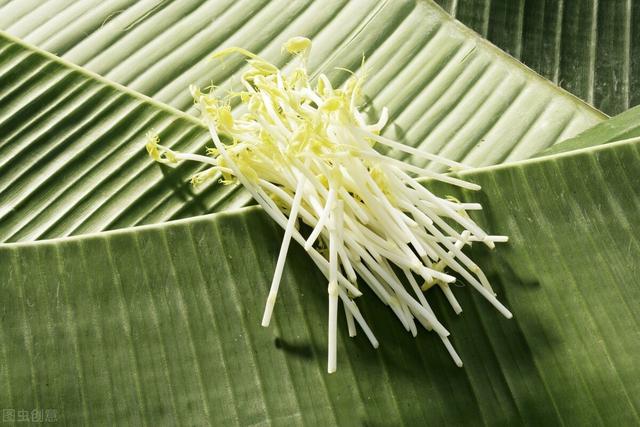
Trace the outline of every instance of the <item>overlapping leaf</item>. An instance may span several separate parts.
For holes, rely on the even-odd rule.
[[[617,116],[603,122],[583,132],[577,136],[561,142],[543,151],[538,155],[547,155],[571,151],[571,150],[589,147],[601,144],[634,138],[640,135],[640,105],[627,111]]]
[[[316,1],[298,0],[221,2],[217,0],[176,1],[106,2],[84,0],[71,4],[50,2],[34,8],[21,1],[10,1],[0,9],[0,28],[102,75],[179,109],[192,111],[193,102],[186,89],[192,82],[205,86],[213,83],[226,88],[242,63],[242,58],[221,63],[209,60],[210,54],[224,47],[242,46],[280,65],[287,61],[279,54],[282,43],[292,36],[305,35],[315,41],[310,68],[327,72],[336,83],[348,75],[332,68],[341,66],[354,71],[361,65],[363,55],[367,58],[370,78],[366,89],[372,113],[384,106],[389,107],[395,123],[386,133],[405,142],[475,165],[487,165],[530,157],[536,152],[591,126],[603,118],[601,114],[544,80],[454,20],[431,1],[401,0]]]
[[[640,4],[631,0],[607,0],[603,1],[589,0],[568,1],[558,0],[437,0],[439,4],[458,19],[491,41],[547,78],[608,114],[617,114],[640,103]]]
[[[101,78],[3,35],[0,80],[0,106],[2,139],[0,143],[0,241],[29,240],[101,230],[189,216],[245,204],[248,196],[215,184],[195,191],[185,182],[196,166],[185,165],[177,170],[160,170],[149,162],[141,148],[144,133],[153,128],[161,134],[163,142],[186,151],[202,150],[208,137],[196,121]],[[262,42],[234,37],[222,41],[220,25],[201,23],[200,36],[207,40],[218,34],[217,43],[187,41],[181,49],[193,49],[199,61],[189,73],[165,61],[187,61],[172,49],[161,66],[145,69],[140,82],[162,81],[163,72],[177,80],[166,87],[178,87],[188,105],[186,86],[192,79],[202,81],[209,78],[222,81],[229,78],[241,63],[230,59],[222,64],[203,59],[223,44],[246,44],[272,58],[279,57],[275,48],[290,31],[315,35],[313,68],[328,69],[340,65],[357,69],[362,54],[368,55],[370,111],[387,104],[397,116],[387,134],[474,165],[482,165],[526,157],[599,121],[603,116],[539,78],[458,24],[431,3],[391,2],[373,7],[356,20],[350,5],[342,5],[330,22],[351,23],[341,34],[331,24],[317,33],[302,24],[318,21],[306,15],[320,6],[313,4],[296,25],[276,37],[270,32],[261,33]],[[162,4],[133,27],[118,28],[138,13],[138,3],[108,24],[96,27],[92,37],[84,38],[87,28],[79,24],[95,16],[90,14],[61,30],[59,36],[35,41],[82,40],[88,45],[69,50],[68,55],[81,51],[101,55],[95,41],[116,33],[123,37],[109,52],[117,53],[130,44],[146,50],[150,32],[156,30],[160,19],[179,19],[173,3]],[[58,28],[81,4],[77,4],[43,24],[41,19],[54,9],[38,9],[42,13],[13,20],[15,30],[27,22],[34,30],[28,40]],[[183,17],[196,28],[202,17],[202,10]],[[135,66],[124,64],[121,70],[137,74]],[[335,70],[331,75],[339,82],[346,73]],[[3,9],[16,11],[12,2]],[[147,46],[155,53],[156,42]],[[168,49],[173,45],[165,43],[158,46]],[[93,64],[105,64],[104,58]]]
[[[65,423],[198,424],[250,425],[258,423],[324,425],[508,424],[629,425],[639,422],[640,373],[635,359],[640,347],[639,289],[636,283],[640,236],[634,224],[640,204],[640,144],[613,143],[567,154],[471,172],[465,176],[483,186],[482,193],[473,195],[487,207],[480,219],[490,230],[511,235],[511,242],[492,252],[474,248],[475,255],[516,317],[507,321],[465,285],[454,289],[465,310],[458,318],[437,291],[426,294],[453,334],[453,340],[465,362],[464,369],[456,368],[434,334],[423,332],[415,339],[405,332],[389,310],[369,293],[360,302],[382,345],[373,351],[365,337],[346,338],[346,325],[341,325],[340,369],[336,375],[325,375],[326,327],[326,283],[297,245],[292,251],[270,330],[260,327],[260,318],[282,233],[257,207],[161,225],[45,242],[9,244],[0,247],[0,286],[3,305],[0,399],[2,407],[53,407]]]
[[[150,161],[144,149],[145,133],[154,129],[162,134],[166,142],[188,151],[203,150],[209,139],[206,129],[193,117],[157,103],[145,97],[67,63],[63,63],[51,55],[32,49],[5,35],[0,36],[0,241],[31,240],[153,222],[218,210],[223,207],[244,205],[250,199],[245,193],[213,183],[197,192],[189,185],[188,178],[197,168],[192,164],[186,164],[176,169],[160,169]]]

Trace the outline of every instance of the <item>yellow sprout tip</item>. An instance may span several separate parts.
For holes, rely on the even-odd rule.
[[[298,36],[289,39],[283,46],[283,50],[291,54],[297,54],[305,52],[309,50],[311,46],[311,40],[306,37]]]

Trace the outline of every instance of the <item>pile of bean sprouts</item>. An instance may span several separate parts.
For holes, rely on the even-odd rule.
[[[192,87],[191,91],[209,130],[215,148],[209,149],[208,156],[176,152],[159,144],[159,137],[150,133],[146,149],[156,161],[172,164],[185,160],[202,162],[211,166],[191,178],[195,185],[214,178],[227,183],[241,183],[270,217],[285,230],[262,320],[262,326],[269,326],[291,239],[303,247],[326,278],[328,285],[328,373],[336,371],[338,304],[343,303],[349,336],[355,336],[358,325],[375,348],[379,344],[355,302],[362,293],[359,284],[363,283],[394,312],[406,330],[416,336],[418,324],[437,333],[456,364],[462,367],[462,362],[449,340],[449,333],[436,317],[423,292],[434,285],[441,289],[457,314],[462,310],[450,287],[459,275],[509,319],[512,315],[497,299],[483,271],[461,249],[473,242],[481,242],[493,248],[495,242],[505,242],[508,237],[488,235],[468,216],[467,211],[481,209],[479,204],[439,198],[417,179],[425,177],[475,191],[479,186],[443,173],[439,173],[381,154],[375,147],[379,145],[457,170],[466,168],[462,164],[408,146],[379,135],[389,117],[384,108],[377,123],[368,124],[358,108],[363,76],[354,73],[340,88],[334,88],[326,76],[321,74],[311,82],[306,67],[311,41],[297,36],[284,44],[284,51],[295,56],[289,72],[285,73],[269,62],[241,48],[231,48],[214,55],[220,58],[232,53],[246,56],[249,68],[240,78],[242,90],[219,97]],[[245,112],[237,118],[231,114],[231,104],[240,100]],[[306,223],[311,231],[302,235],[299,222]],[[221,142],[220,134],[226,135],[231,142]]]

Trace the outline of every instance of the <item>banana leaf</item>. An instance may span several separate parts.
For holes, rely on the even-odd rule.
[[[165,221],[242,206],[250,202],[245,192],[211,183],[195,190],[186,182],[199,166],[185,164],[176,169],[160,168],[150,162],[142,148],[145,133],[153,129],[159,132],[164,144],[186,151],[202,152],[209,139],[204,128],[194,118],[5,34],[0,37],[0,241],[33,240]],[[431,3],[383,3],[345,39],[334,31],[317,33],[318,62],[329,70],[335,65],[358,67],[361,53],[369,54],[370,80],[367,89],[373,98],[369,107],[372,114],[383,104],[400,113],[385,134],[476,166],[527,157],[600,121],[604,116],[535,75],[463,27]],[[62,11],[58,20],[42,21],[57,3],[34,9],[26,3],[6,3],[0,17],[17,30],[25,21],[44,32],[81,5],[82,1]],[[234,72],[241,62],[219,64],[201,59],[194,75],[173,74],[182,94],[190,78],[203,77],[211,69],[221,78]],[[177,4],[161,4],[138,23],[145,32],[155,30],[159,23],[151,19],[157,15],[171,17]],[[140,2],[108,23],[95,27],[99,34],[108,27],[111,34],[124,17],[136,15]],[[284,33],[265,45],[249,45],[276,59],[279,43],[290,33]],[[88,29],[80,24],[94,15],[87,13],[59,31],[85,35]],[[243,44],[243,39],[230,39],[198,52],[204,58],[223,44]],[[375,29],[390,19],[400,25],[387,35]],[[128,25],[123,31],[124,41],[146,43],[142,35],[131,37]],[[343,25],[351,6],[334,16]],[[94,11],[100,13],[116,5],[109,3]],[[335,71],[332,75],[338,83],[345,73]],[[211,23],[210,31],[220,31],[219,26]],[[188,17],[197,19],[203,10]],[[99,37],[86,37],[86,43]]]
[[[515,317],[507,321],[463,282],[454,291],[465,311],[456,317],[439,291],[428,290],[427,297],[452,333],[452,339],[466,365],[457,369],[435,335],[422,330],[414,340],[370,292],[358,302],[382,346],[374,351],[363,335],[347,339],[346,324],[341,324],[338,373],[325,374],[326,332],[326,284],[299,246],[292,247],[271,328],[260,328],[261,315],[282,232],[256,207],[156,225],[62,239],[0,245],[0,294],[2,298],[0,404],[2,408],[48,408],[65,424],[328,425],[633,425],[640,422],[640,367],[636,361],[640,346],[640,289],[637,285],[640,234],[636,225],[640,203],[640,144],[614,142],[567,153],[472,171],[464,177],[482,185],[481,193],[456,195],[483,203],[485,209],[477,218],[489,231],[511,235],[510,242],[492,251],[474,247],[472,252]],[[453,189],[434,187],[445,193]]]
[[[244,63],[242,58],[230,58],[222,62],[209,60],[212,53],[224,47],[241,46],[257,53],[279,65],[284,65],[288,59],[280,54],[281,44],[291,36],[304,35],[313,39],[314,45],[309,65],[311,70],[326,72],[337,85],[349,74],[335,66],[357,71],[365,57],[370,80],[365,90],[371,115],[377,116],[384,105],[390,108],[393,124],[386,131],[387,135],[473,165],[487,165],[526,158],[551,145],[585,130],[604,118],[602,114],[546,81],[453,19],[432,1],[334,0],[330,1],[248,0],[237,2],[213,0],[179,1],[112,1],[84,0],[73,2],[46,2],[36,7],[22,0],[6,2],[0,10],[0,29],[106,77],[184,111],[193,112],[193,102],[186,88],[193,82],[201,86],[218,85],[221,92],[233,87],[233,77]]]
[[[250,196],[234,188],[212,184],[195,192],[187,178],[198,169],[196,165],[185,164],[175,169],[162,169],[151,163],[144,149],[145,134],[153,129],[161,133],[168,144],[189,151],[202,151],[209,140],[207,131],[194,117],[159,103],[126,88],[22,43],[5,34],[0,34],[0,172],[0,241],[31,240],[153,222],[160,222],[168,218],[188,216],[246,204]]]
[[[640,135],[640,106],[628,110],[585,131],[575,137],[570,138],[543,151],[537,155],[547,155],[570,151],[576,149],[589,147],[594,145],[634,138]]]
[[[624,0],[437,0],[442,7],[462,22],[542,75],[608,114],[618,114],[632,106],[640,104],[640,8],[636,1]]]

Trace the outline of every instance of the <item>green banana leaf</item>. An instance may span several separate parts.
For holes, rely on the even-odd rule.
[[[492,251],[474,247],[473,252],[503,300],[516,315],[508,321],[464,283],[454,291],[465,311],[456,317],[438,290],[426,293],[451,333],[465,366],[457,369],[435,335],[422,330],[414,340],[370,292],[358,302],[382,346],[373,350],[364,336],[347,339],[346,326],[341,324],[338,373],[326,375],[326,283],[299,246],[292,247],[271,328],[261,328],[260,319],[282,232],[256,207],[180,221],[71,238],[0,246],[0,293],[3,302],[0,329],[0,408],[49,408],[64,424],[205,425],[424,425],[633,425],[640,422],[640,367],[636,361],[640,346],[640,289],[637,285],[640,234],[636,225],[640,203],[640,144],[615,142],[573,152],[471,171],[465,177],[484,186],[472,199],[482,202],[486,210],[476,218],[492,232],[509,234],[512,240]]]
[[[244,63],[242,58],[230,58],[223,63],[210,60],[210,55],[221,48],[236,45],[249,49],[282,66],[288,60],[280,54],[281,44],[291,36],[306,35],[313,39],[314,45],[309,66],[311,70],[327,72],[336,84],[349,75],[335,66],[357,71],[365,55],[370,81],[365,88],[371,113],[376,116],[384,105],[390,109],[393,125],[386,130],[387,135],[473,165],[488,165],[527,158],[554,143],[573,136],[604,118],[602,114],[552,85],[453,19],[432,1],[411,0],[379,1],[246,0],[237,2],[213,0],[177,1],[113,1],[85,0],[73,2],[48,2],[36,7],[22,0],[6,2],[0,10],[0,28],[88,69],[179,109],[193,112],[193,102],[186,88],[193,83],[208,87],[213,81],[222,91],[231,87],[233,77]]]
[[[561,142],[541,152],[537,155],[547,155],[565,152],[604,143],[613,142],[636,137],[640,134],[640,106],[628,110],[585,131],[577,136]]]
[[[638,203],[637,145],[613,143],[605,147],[474,172],[469,178],[485,186],[479,197],[488,210],[481,219],[494,232],[510,233],[513,242],[493,253],[475,252],[517,319],[504,320],[468,289],[455,290],[466,312],[454,317],[439,293],[429,292],[465,361],[465,369],[455,368],[437,339],[424,332],[414,341],[371,294],[361,304],[383,346],[375,352],[362,337],[351,340],[343,336],[337,375],[325,375],[326,325],[326,285],[298,247],[293,250],[271,330],[258,325],[281,234],[255,207],[186,221],[72,239],[0,246],[0,285],[4,299],[1,333],[0,408],[50,408],[66,424],[303,424],[503,424],[507,423],[628,424],[638,423],[638,373],[632,359],[638,350],[637,292],[634,288],[637,231],[632,226]],[[207,137],[197,121],[3,34],[0,58],[0,186],[1,240],[32,240],[161,221],[243,205],[247,195],[214,185],[194,192],[184,182],[195,166],[166,171],[151,165],[141,147],[148,124],[160,131],[167,143],[189,150],[202,149]],[[364,9],[361,21],[346,3],[325,3],[337,8],[327,9],[324,52],[316,69],[330,70],[335,65],[357,67],[362,51],[386,46],[372,70],[387,69],[369,89],[372,112],[389,103],[409,125],[386,129],[388,133],[416,146],[435,134],[424,146],[480,165],[527,157],[600,121],[603,116],[533,75],[426,2],[387,2]],[[205,37],[197,41],[203,50],[191,57],[185,50],[166,60],[176,49],[161,49],[186,28],[223,28],[219,45],[244,44],[243,11],[255,12],[255,2],[244,2],[213,23],[193,18],[204,14],[173,15],[177,7],[213,7],[214,2],[140,2],[77,2],[51,19],[50,12],[64,1],[37,8],[27,2],[0,2],[0,27],[21,28],[40,45],[89,43],[75,52],[86,56],[106,54],[94,60],[133,78],[122,82],[136,89],[161,85],[161,92],[143,91],[157,98],[173,91],[186,107],[185,83],[173,80],[215,49]],[[489,83],[525,81],[518,98],[526,108],[507,108],[509,94],[499,89],[442,96],[427,107],[422,101],[435,86],[431,81],[459,81],[465,67],[445,67],[443,58],[457,58],[449,40],[466,47],[471,39],[476,47],[461,63],[477,57],[490,64]],[[318,4],[277,3],[251,25],[266,32],[257,49],[274,60],[290,28],[278,16],[298,16],[296,30],[318,18]],[[410,127],[425,111],[442,123],[436,131]],[[385,64],[385,55],[408,46],[393,58],[406,60],[422,51],[425,62]],[[410,78],[394,87],[388,77],[405,69],[402,79],[432,69],[424,80]],[[490,135],[482,151],[465,152],[468,140]],[[127,63],[124,59],[163,32],[168,35]],[[446,37],[423,47],[418,40],[444,28]],[[491,130],[464,127],[470,116],[472,124],[494,117]],[[226,69],[208,62],[218,75],[230,76],[238,64],[229,62]],[[442,135],[455,135],[456,143],[439,146]],[[550,102],[537,112],[536,97],[546,97]],[[332,78],[338,83],[344,76],[334,71]]]
[[[238,207],[250,202],[245,192],[213,183],[194,190],[186,180],[199,166],[187,164],[173,170],[152,165],[142,148],[145,133],[152,129],[159,131],[165,144],[184,151],[202,151],[209,138],[200,123],[188,116],[2,33],[0,37],[0,216],[0,241],[33,240],[157,222]],[[604,116],[540,78],[455,22],[431,2],[399,3],[385,3],[366,13],[371,19],[356,23],[348,35],[326,30],[317,34],[317,61],[330,70],[334,65],[357,66],[361,53],[369,54],[371,111],[388,104],[393,112],[401,112],[385,133],[414,145],[480,166],[529,156],[600,121]],[[86,35],[88,28],[79,24],[95,15],[86,14],[70,23],[62,18],[81,6],[81,2],[61,12],[58,19],[42,21],[56,4],[49,4],[37,14],[25,3],[6,3],[0,17],[17,28],[25,23],[41,32],[52,26],[65,33]],[[240,63],[222,65],[201,59],[222,45],[205,44],[206,50],[193,49],[199,59],[200,79],[211,71],[228,77]],[[127,23],[124,40],[141,48],[149,41],[144,31],[154,31],[159,24],[152,12],[139,22],[140,30],[131,37]],[[86,44],[127,21],[142,5],[137,3],[110,26],[102,21]],[[297,27],[268,43],[249,45],[276,59],[281,40],[304,29]],[[174,76],[182,94],[193,75],[182,76],[175,67],[164,68]],[[178,4],[161,3],[155,11],[159,17],[172,17]],[[354,17],[347,4],[334,17],[343,27],[346,17]],[[390,34],[375,29],[389,21],[400,25]],[[195,27],[202,10],[184,18]],[[93,12],[99,14],[116,5],[109,3]],[[231,38],[225,44],[242,44],[244,40]],[[345,74],[336,72],[331,75],[338,82]],[[214,24],[207,31],[221,31]],[[153,81],[161,76],[155,74],[147,77]],[[380,42],[380,34],[386,34],[388,38]],[[49,36],[41,41],[59,40]],[[124,70],[135,69],[130,63]]]
[[[236,5],[229,1],[138,1],[76,1],[71,6],[66,2],[33,3],[22,0],[11,0],[0,6],[0,28],[71,60],[137,88],[147,94],[165,92],[163,101],[176,102],[188,78],[171,90],[165,88],[213,48],[212,44],[231,38],[248,43],[262,27],[271,34],[301,32],[313,34],[344,29],[331,22],[351,20],[339,16],[342,10],[345,15],[364,16],[377,6],[377,1],[347,1],[289,2],[243,1]],[[630,0],[436,0],[439,5],[460,21],[543,76],[608,114],[617,114],[640,102],[640,7]],[[179,67],[155,64],[190,39],[193,48],[174,54],[171,63],[185,64]],[[189,108],[189,100],[182,95],[180,108]],[[267,49],[276,56],[276,46]],[[149,75],[149,79],[139,78],[141,73]],[[262,16],[251,19],[256,12]]]
[[[176,217],[190,216],[246,204],[250,198],[245,192],[213,183],[196,191],[187,181],[199,166],[186,163],[175,169],[159,167],[151,162],[144,148],[145,134],[154,129],[162,134],[165,142],[182,150],[203,152],[210,138],[205,128],[192,116],[166,106],[137,93],[24,44],[6,35],[0,35],[0,189],[0,241],[32,240],[160,221]]]
[[[618,114],[632,106],[640,104],[640,4],[631,0],[437,0],[442,7],[462,22],[545,77],[608,114]]]

